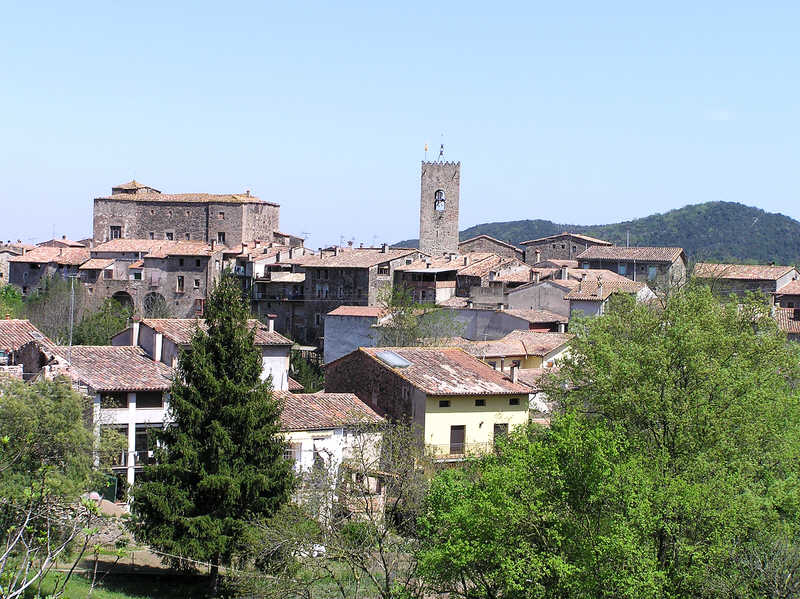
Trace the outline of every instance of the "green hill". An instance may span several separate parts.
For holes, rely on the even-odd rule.
[[[691,205],[664,213],[613,224],[584,226],[555,223],[547,220],[527,220],[487,223],[468,228],[460,233],[461,240],[484,234],[516,244],[526,240],[543,237],[566,231],[581,233],[610,241],[618,245],[626,245],[626,235],[630,233],[630,245],[647,246],[678,246],[684,248],[690,259],[738,262],[793,264],[800,262],[800,222],[781,214],[774,213],[732,202],[708,202],[701,204]],[[398,246],[417,247],[418,239],[398,242]]]

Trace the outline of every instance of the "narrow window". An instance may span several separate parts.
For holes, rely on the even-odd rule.
[[[185,259],[181,258],[179,260],[179,266],[184,266],[184,260]]]
[[[434,206],[435,210],[440,212],[445,210],[446,206],[446,201],[445,194],[443,190],[437,190],[434,195]]]
[[[185,240],[190,240],[190,233],[186,232],[188,233],[185,233]]]
[[[484,407],[486,404],[485,399],[476,399],[475,402],[475,406],[478,407]]]
[[[149,238],[150,240],[154,240],[154,232],[149,232]]]
[[[517,406],[520,405],[520,399],[517,397],[513,397],[515,398],[510,398],[509,403],[509,405],[513,406]]]
[[[225,232],[220,231],[217,235],[217,241],[220,243],[225,243]]]
[[[200,279],[194,279],[194,289],[199,289],[200,287]]]
[[[218,220],[223,220],[225,219],[225,215],[223,211],[220,211],[218,214]]]
[[[170,241],[174,240],[174,233],[172,232],[165,232],[165,239]]]
[[[200,259],[196,259],[195,261],[195,265],[196,267],[200,267],[201,266],[201,262]]]
[[[177,279],[176,291],[179,292],[183,292],[184,290],[184,277],[182,276],[178,276]]]

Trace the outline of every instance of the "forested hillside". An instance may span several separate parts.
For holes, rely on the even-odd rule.
[[[608,240],[620,245],[626,244],[626,234],[630,233],[630,244],[642,246],[679,246],[684,248],[691,259],[706,260],[792,264],[800,263],[800,222],[786,216],[731,202],[709,202],[701,204],[691,205],[664,213],[613,224],[585,226],[555,223],[547,220],[527,220],[487,223],[468,228],[460,233],[461,240],[484,234],[515,243],[565,231],[578,232]],[[417,246],[417,240],[405,240],[396,245]]]

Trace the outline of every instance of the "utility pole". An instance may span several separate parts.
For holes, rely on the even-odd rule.
[[[74,310],[74,302],[75,298],[74,291],[74,282],[77,275],[69,275],[70,281],[70,321],[69,332],[68,355],[68,363],[71,367],[71,351],[73,339]]]

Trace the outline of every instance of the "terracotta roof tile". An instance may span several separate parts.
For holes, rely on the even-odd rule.
[[[385,262],[398,259],[420,251],[416,249],[404,248],[388,248],[385,253],[379,248],[354,248],[352,249],[341,249],[338,255],[321,257],[315,255],[298,257],[284,262],[289,263],[297,263],[307,268],[369,268]]]
[[[72,379],[86,385],[96,391],[162,391],[170,389],[174,370],[165,364],[151,360],[141,348],[129,346],[72,346],[71,351],[71,362],[68,373]],[[62,356],[70,355],[70,348],[58,347],[58,353]]]
[[[114,259],[92,258],[83,263],[79,268],[79,270],[101,270],[106,268],[114,263]]]
[[[776,280],[795,269],[791,266],[753,265],[725,264],[717,263],[697,263],[694,268],[694,276],[698,278],[717,279],[752,280],[760,280],[771,281]]]
[[[330,316],[343,316],[370,317],[379,318],[386,314],[386,309],[381,306],[340,306],[326,314]]]
[[[569,236],[584,241],[606,246],[612,246],[611,242],[581,234],[565,232],[562,233],[521,242],[519,243],[522,245],[544,242],[565,236]]]
[[[142,252],[146,257],[155,258],[163,258],[169,256],[211,256],[211,245],[201,241],[182,241],[135,239],[114,239],[99,245],[92,249],[93,254],[104,252]]]
[[[472,355],[479,358],[517,356],[536,356],[543,357],[564,346],[575,336],[571,334],[547,332],[541,332],[526,330],[511,331],[510,333],[498,340],[478,341],[470,341],[459,346]]]
[[[545,323],[567,323],[569,318],[546,310],[536,309],[527,310],[513,309],[505,309],[501,312],[523,319],[532,324]]]
[[[288,381],[288,391],[294,393],[298,393],[304,391],[304,387],[302,384],[290,377],[287,377]]]
[[[18,351],[20,347],[31,341],[43,342],[54,347],[54,344],[28,320],[22,319],[2,319],[0,322],[0,350],[5,351]]]
[[[683,249],[679,247],[631,247],[609,246],[591,246],[577,256],[577,260],[636,260],[656,262],[667,262],[672,263],[683,255]]]
[[[782,308],[777,308],[774,317],[780,329],[788,334],[800,334],[800,320],[794,320],[795,309],[789,308],[788,309]]]
[[[141,323],[164,335],[178,345],[186,345],[190,343],[196,327],[207,328],[205,319],[186,319],[168,318],[166,319],[142,319]],[[248,319],[248,325],[256,329],[255,342],[256,346],[277,345],[293,345],[292,341],[274,331],[269,331],[268,326],[256,319]]]
[[[393,372],[427,394],[436,396],[459,395],[507,395],[528,393],[528,386],[513,383],[510,379],[459,348],[437,348],[408,347],[404,348],[362,348],[358,350],[368,355],[384,368]],[[377,357],[380,352],[391,352],[410,362],[410,366],[403,368],[394,368]]]
[[[225,194],[193,193],[171,194],[146,192],[144,193],[129,193],[113,194],[109,196],[102,196],[94,199],[136,202],[164,202],[187,203],[203,203],[207,204],[220,203],[245,204],[263,204],[275,206],[280,205],[272,202],[264,201],[255,196],[249,196],[245,194]]]
[[[378,424],[384,422],[384,418],[363,402],[353,393],[328,393],[324,392],[310,393],[295,393],[274,391],[274,395],[283,401],[283,408],[280,419],[280,427],[282,431],[317,430],[326,430],[349,425],[362,424]]]
[[[80,265],[87,261],[90,257],[90,250],[86,248],[37,247],[22,255],[9,258],[9,262],[52,264],[76,266]]]

